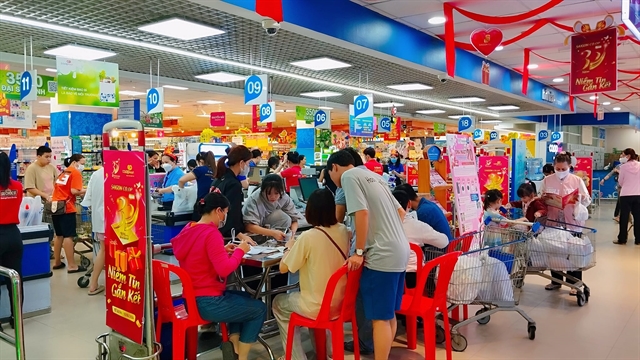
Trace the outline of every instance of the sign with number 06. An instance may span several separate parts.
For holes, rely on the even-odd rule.
[[[268,100],[268,75],[250,75],[245,81],[244,93],[245,101],[245,105],[258,105],[267,104]]]
[[[321,110],[317,110],[317,111],[314,116],[314,127],[317,129],[325,129],[330,130],[331,128],[331,122],[330,113],[329,111]]]
[[[271,123],[276,121],[276,119],[275,102],[270,102],[265,104],[261,104],[259,108],[260,122],[263,123]]]
[[[37,73],[36,70],[26,71],[22,73],[20,80],[20,101],[33,101],[37,99],[37,87],[34,83],[34,79],[37,79]]]
[[[164,112],[164,89],[161,87],[157,88],[154,88],[147,90],[147,96],[146,100],[147,110],[147,114],[162,113]]]

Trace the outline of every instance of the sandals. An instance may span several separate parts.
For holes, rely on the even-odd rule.
[[[62,269],[66,267],[66,264],[65,263],[61,263],[61,264],[53,266],[52,269],[57,270]]]
[[[105,287],[101,285],[99,285],[95,290],[87,292],[89,296],[94,296],[99,294],[105,291]]]
[[[561,286],[560,284],[556,284],[552,283],[545,286],[545,290],[549,290],[549,291],[553,290],[557,290],[561,288]]]
[[[69,274],[85,272],[88,270],[80,265],[77,269],[73,270],[68,270],[67,273]]]

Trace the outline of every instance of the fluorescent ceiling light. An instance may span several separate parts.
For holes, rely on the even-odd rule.
[[[169,120],[175,120],[180,119],[183,117],[181,116],[167,116],[163,118]]]
[[[416,111],[416,113],[423,114],[439,114],[444,113],[447,111],[437,109],[433,109],[431,110],[420,110]]]
[[[314,92],[309,92],[299,94],[302,96],[322,98],[340,96],[343,94],[339,93],[330,91],[318,91]]]
[[[594,95],[589,97],[590,100],[594,100],[598,98],[598,97]]]
[[[57,73],[57,69],[53,68],[47,68],[45,69],[48,73],[49,72]]]
[[[0,21],[16,24],[77,36],[85,37],[97,40],[130,46],[182,56],[201,61],[241,68],[256,73],[265,73],[284,77],[291,79],[308,82],[327,87],[343,89],[347,91],[362,93],[367,93],[388,98],[393,98],[407,102],[448,109],[499,118],[499,114],[482,110],[433,101],[407,96],[400,96],[376,90],[318,79],[275,69],[219,58],[177,48],[161,45],[155,43],[132,40],[128,38],[115,36],[58,25],[54,23],[38,21],[24,18],[11,16],[0,13]]]
[[[611,104],[610,102],[603,102],[602,105],[607,106]]]
[[[536,64],[530,64],[526,67],[529,69],[534,69],[538,68],[538,65]]]
[[[47,119],[51,117],[47,115],[37,115],[37,118],[47,118]]]
[[[292,65],[312,70],[319,71],[333,69],[351,67],[351,65],[337,60],[326,57],[322,57],[320,58],[312,59],[293,62],[289,63]]]
[[[252,113],[248,112],[235,112],[231,114],[238,115],[252,115]]]
[[[226,32],[216,28],[215,28],[180,19],[174,18],[139,27],[139,30],[182,40],[192,40],[222,34]]]
[[[402,84],[386,86],[389,88],[402,91],[426,90],[434,89],[433,88],[433,87],[419,83],[408,83],[406,84]]]
[[[495,51],[501,51],[505,48],[501,45],[499,47],[498,45],[495,49]]]
[[[552,81],[555,83],[560,83],[564,81],[564,79],[562,78],[554,78]]]
[[[47,101],[41,101],[38,103],[45,104],[51,104],[51,101],[49,100],[45,100]]]
[[[210,118],[210,114],[200,114],[198,115],[197,116],[197,117]]]
[[[495,124],[502,123],[502,121],[500,120],[481,120],[478,122],[486,124]]]
[[[146,93],[130,90],[124,90],[119,92],[120,95],[131,96],[139,96],[146,95]]]
[[[619,107],[614,107],[613,110],[615,111],[619,111],[622,109]]]
[[[450,116],[447,117],[453,119],[458,119],[466,115],[452,115]]]
[[[197,103],[202,104],[209,105],[222,104],[225,102],[213,100],[200,100],[202,101],[197,101]]]
[[[446,22],[446,18],[442,16],[435,16],[428,19],[428,23],[433,25],[437,25],[442,24]]]
[[[59,47],[45,51],[44,54],[55,56],[59,56],[68,58],[72,59],[85,60],[96,60],[114,56],[117,54],[110,51],[88,47],[83,46],[71,45],[65,45],[60,47]]]
[[[199,79],[206,80],[214,82],[226,83],[240,81],[244,81],[246,77],[240,75],[224,72],[216,72],[218,73],[213,73],[194,76]]]
[[[456,98],[449,98],[448,100],[452,102],[458,103],[475,102],[483,102],[486,100],[485,99],[478,97],[460,97]]]
[[[177,86],[173,85],[164,85],[161,87],[165,88],[177,90],[188,90],[188,88],[186,87]]]
[[[405,105],[402,103],[384,102],[386,103],[374,103],[374,107],[382,108],[401,107]]]
[[[180,107],[180,105],[172,104],[166,104],[165,102],[164,107],[167,108],[176,108]]]
[[[319,106],[318,109],[327,110],[333,110],[333,108],[332,107],[324,106]]]
[[[520,107],[512,105],[503,105],[499,106],[488,106],[487,108],[491,110],[497,111],[508,110],[516,110],[520,109]]]

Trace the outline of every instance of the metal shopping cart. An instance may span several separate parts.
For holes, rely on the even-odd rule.
[[[528,339],[535,340],[536,324],[523,310],[518,307],[524,277],[527,271],[527,250],[526,241],[532,234],[531,232],[512,228],[493,226],[487,226],[479,232],[463,236],[451,242],[449,246],[438,254],[426,254],[427,258],[438,256],[445,252],[458,251],[463,251],[463,255],[459,259],[450,282],[448,291],[449,313],[461,306],[472,305],[479,305],[483,307],[472,317],[461,321],[450,318],[452,342],[452,350],[460,352],[467,348],[467,339],[457,331],[462,327],[471,323],[477,322],[482,325],[489,323],[491,314],[501,311],[517,311],[527,322]],[[444,339],[444,330],[439,324],[436,333],[437,337]],[[485,244],[496,244],[492,246],[485,246]]]
[[[85,255],[88,254],[92,254],[94,248],[92,232],[91,214],[91,210],[76,203],[76,236],[74,239],[74,253],[80,256],[80,266],[87,269],[91,266],[92,262],[90,258]]]

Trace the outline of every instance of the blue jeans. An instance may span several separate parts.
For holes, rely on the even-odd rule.
[[[250,344],[256,342],[266,317],[267,311],[266,305],[260,300],[252,299],[248,293],[237,291],[226,291],[223,296],[213,297],[197,297],[196,301],[200,315],[205,320],[213,322],[222,322],[227,323],[230,334],[240,334],[240,342]]]

